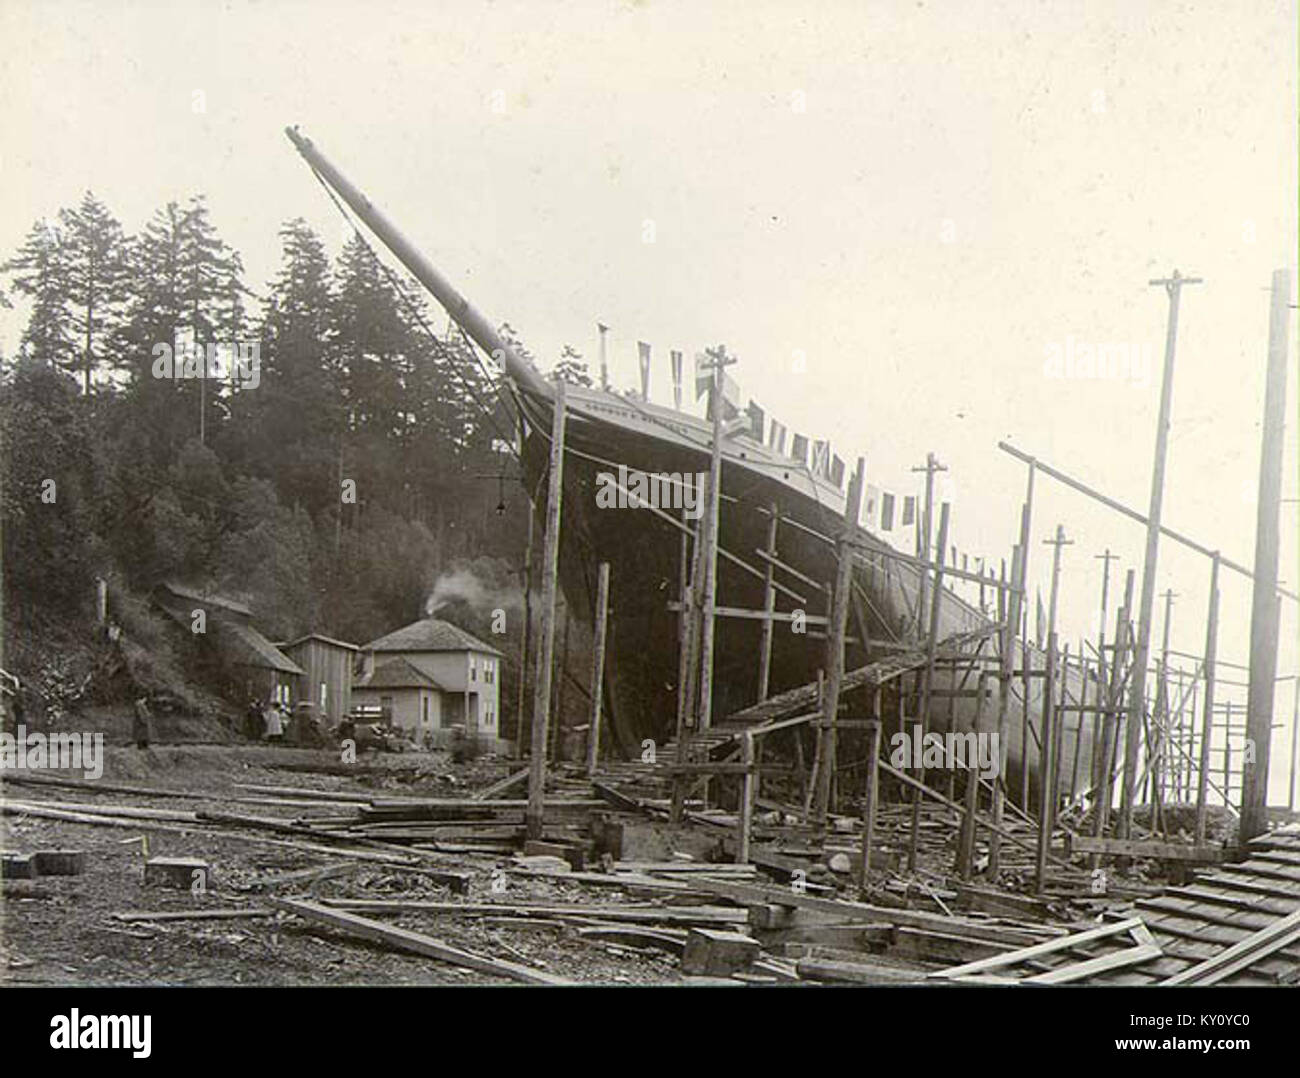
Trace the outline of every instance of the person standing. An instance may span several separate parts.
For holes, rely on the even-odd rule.
[[[283,734],[283,724],[280,710],[273,701],[267,707],[264,712],[266,740],[275,744],[281,741]]]
[[[138,749],[146,750],[149,745],[151,730],[151,717],[146,696],[141,696],[134,702],[134,714],[132,728],[133,738]]]

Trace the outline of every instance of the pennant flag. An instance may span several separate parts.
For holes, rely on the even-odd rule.
[[[881,499],[880,527],[882,531],[892,531],[893,527],[893,522],[895,499],[893,494],[889,492],[882,492]]]
[[[864,505],[865,521],[868,525],[875,525],[877,518],[878,507],[880,500],[880,491],[878,487],[868,483],[866,490]]]
[[[829,443],[823,440],[813,440],[811,470],[818,475],[825,475],[828,471],[830,455],[830,448]]]
[[[682,398],[682,387],[683,359],[682,352],[674,349],[670,354],[674,402],[675,409],[680,411]]]
[[[915,514],[916,500],[915,496],[904,496],[902,511],[901,525],[905,527],[914,523],[916,518]]]
[[[842,487],[845,468],[845,463],[838,455],[834,455],[831,466],[830,476],[834,484],[838,487]]]
[[[698,352],[695,356],[695,393],[697,401],[708,393],[710,386],[713,382],[714,374],[713,370],[704,368],[704,363],[708,361],[704,353]]]
[[[721,414],[724,421],[731,419],[740,413],[739,401],[740,397],[740,386],[723,370],[721,379],[723,405]],[[695,379],[697,400],[708,393],[715,371],[703,366],[709,359],[704,353],[697,353],[695,358],[696,370]],[[710,408],[706,412],[708,418],[712,419],[712,412]]]
[[[803,464],[807,464],[808,443],[808,439],[800,434],[796,433],[793,435],[791,457]]]
[[[643,399],[648,400],[649,396],[650,369],[651,359],[651,344],[638,340],[638,346],[641,380],[641,391]]]
[[[779,454],[785,455],[785,447],[787,428],[774,419],[771,421],[769,446]]]
[[[752,438],[762,446],[763,442],[765,420],[765,414],[762,408],[755,402],[751,401],[746,408],[750,424],[750,433]]]

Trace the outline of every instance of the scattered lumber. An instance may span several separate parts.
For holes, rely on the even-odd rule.
[[[925,980],[925,972],[902,970],[896,967],[866,963],[852,963],[815,957],[799,959],[796,967],[798,975],[801,979],[807,980],[871,985],[905,983],[919,983]]]
[[[1186,985],[1213,985],[1300,940],[1300,908],[1292,913],[1225,949],[1220,953],[1160,982],[1163,986]]]
[[[651,905],[464,903],[416,900],[354,899],[325,899],[322,904],[329,908],[375,914],[429,913],[472,916],[493,915],[566,919],[577,918],[644,924],[698,924],[716,926],[744,924],[747,918],[746,912],[727,907],[693,906],[674,907]]]
[[[473,970],[530,984],[565,985],[573,983],[563,978],[513,962],[480,955],[451,946],[433,937],[388,925],[338,909],[301,899],[271,898],[271,903],[278,908],[307,920],[337,928],[367,940]]]
[[[75,850],[37,850],[32,854],[33,869],[38,876],[58,876],[81,875],[85,872],[86,856],[85,851]]]
[[[480,801],[494,798],[524,781],[529,776],[529,768],[524,768],[473,794],[471,800]]]
[[[971,920],[967,921],[917,910],[906,910],[811,896],[795,892],[793,888],[782,889],[708,879],[693,879],[690,887],[748,905],[777,905],[817,911],[849,919],[857,918],[896,925],[927,929],[1010,946],[1024,946],[1038,941],[1044,936],[1064,935],[1064,931],[1039,925],[1008,926]]]
[[[168,911],[132,911],[116,912],[111,915],[115,920],[128,923],[198,920],[218,920],[271,918],[277,914],[272,910],[248,908]]]
[[[1010,983],[1055,984],[1066,983],[1111,970],[1147,961],[1162,954],[1140,917],[1132,917],[1125,920],[953,967],[932,972],[929,976],[953,980],[977,979],[990,984],[992,970],[1002,970],[1050,955],[1060,954],[1090,943],[1126,934],[1131,935],[1136,945],[1120,951],[1067,965],[1029,977],[998,979]]]
[[[41,801],[34,804],[39,808],[76,814],[88,814],[94,816],[109,816],[120,819],[137,820],[156,820],[170,822],[197,822],[197,813],[189,811],[132,807],[128,806],[91,803],[52,801]],[[20,802],[5,802],[20,807]]]
[[[252,891],[268,889],[288,885],[311,884],[325,879],[338,877],[355,871],[359,864],[355,860],[295,871],[263,878],[241,886],[240,890]]]
[[[610,940],[615,942],[655,946],[680,956],[684,951],[687,935],[685,930],[611,924],[601,925],[597,924],[578,928],[577,933],[580,937]]]
[[[760,945],[756,939],[738,932],[703,928],[693,928],[688,932],[681,965],[682,971],[688,974],[727,975],[749,968],[759,957]]]
[[[1226,851],[1223,846],[1213,845],[1199,846],[1175,843],[1087,836],[1067,833],[1066,846],[1068,854],[1097,854],[1105,856],[1127,857],[1207,863],[1220,863],[1225,860]]]
[[[144,884],[188,890],[196,886],[202,891],[208,890],[211,882],[211,869],[209,864],[201,859],[176,857],[152,857],[144,862]]]

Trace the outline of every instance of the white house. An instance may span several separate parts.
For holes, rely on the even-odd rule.
[[[360,671],[353,685],[353,700],[355,704],[384,706],[390,710],[393,723],[409,731],[417,740],[443,741],[436,732],[460,725],[468,735],[484,741],[499,739],[500,652],[452,623],[427,617],[361,646]]]

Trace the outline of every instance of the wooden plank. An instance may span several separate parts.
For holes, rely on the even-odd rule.
[[[477,971],[530,984],[565,985],[573,983],[569,980],[512,962],[480,955],[451,946],[433,937],[388,925],[344,911],[304,900],[272,898],[271,903],[278,908],[306,919],[331,926],[368,940]]]
[[[1166,986],[1185,984],[1213,985],[1300,939],[1300,909],[1292,914],[1280,919],[1231,946],[1219,955],[1162,982]]]
[[[1020,963],[1049,954],[1073,948],[1088,942],[1124,933],[1143,923],[1140,918],[1130,918],[1124,921],[1048,941],[963,965],[933,972],[930,976],[949,978],[983,973],[1006,966]]]
[[[1151,943],[1128,948],[1022,979],[1021,984],[1060,984],[1069,983],[1111,971],[1130,967],[1161,957],[1162,951],[1158,945]]]
[[[1221,863],[1225,857],[1225,849],[1220,846],[1195,846],[1172,843],[1087,836],[1067,833],[1067,849],[1071,855],[1090,854],[1210,863]]]
[[[862,984],[918,983],[926,979],[922,971],[906,971],[895,967],[862,963],[851,963],[818,958],[803,958],[798,961],[797,970],[801,979],[810,980]]]
[[[260,909],[230,908],[232,909],[219,909],[170,911],[134,911],[116,912],[112,914],[113,919],[126,923],[155,922],[193,920],[221,920],[275,917],[275,911]]]
[[[747,911],[717,906],[663,906],[647,905],[547,904],[463,903],[428,900],[344,899],[326,899],[321,903],[329,908],[361,913],[383,914],[426,913],[442,915],[539,917],[592,919],[643,924],[698,924],[722,926],[747,924]]]
[[[692,888],[727,898],[746,905],[780,905],[812,910],[840,917],[921,928],[1014,946],[1028,945],[1056,931],[1045,927],[1031,931],[999,925],[970,922],[922,911],[897,909],[861,903],[822,898],[796,893],[791,889],[783,890],[715,880],[692,880]]]
[[[524,768],[473,794],[470,800],[481,801],[497,797],[511,788],[527,779],[530,773],[528,768]]]

